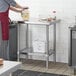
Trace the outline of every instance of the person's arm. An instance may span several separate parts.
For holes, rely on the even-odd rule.
[[[16,8],[24,9],[28,9],[27,5],[26,7],[23,7],[16,3],[16,7],[15,5]]]
[[[23,9],[23,7],[16,3],[15,7],[18,8]]]
[[[22,6],[16,3],[16,7],[15,5],[16,8],[24,9],[28,9],[27,5],[26,7],[22,7]]]
[[[21,13],[23,9],[18,9],[12,6],[10,6],[10,10]]]
[[[20,5],[14,0],[5,0],[5,2],[6,2],[11,6],[22,9],[28,9],[28,7],[23,7]]]
[[[28,9],[28,7],[20,8],[22,9],[17,9],[16,7],[10,6],[10,10],[17,12],[22,13],[22,12],[24,9]]]

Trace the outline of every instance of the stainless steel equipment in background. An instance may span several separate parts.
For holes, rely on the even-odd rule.
[[[17,60],[17,23],[16,23],[12,21],[10,24],[9,29],[10,27],[9,36],[9,60]]]
[[[70,27],[70,39],[69,37],[70,41],[69,39],[70,44],[69,57],[69,63],[68,63],[70,67],[74,69],[74,75],[76,75],[76,15],[75,18],[75,22],[73,27],[70,26],[69,29]]]
[[[73,68],[74,69],[74,73],[76,76],[76,24],[74,27],[70,27],[70,46],[69,59],[69,66]]]

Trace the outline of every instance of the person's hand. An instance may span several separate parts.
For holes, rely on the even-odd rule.
[[[22,11],[23,10],[29,9],[29,7],[22,7]]]
[[[23,13],[21,12],[27,9],[29,9],[29,7],[22,7],[22,8],[20,12]]]
[[[29,9],[29,7],[23,7],[23,9]]]

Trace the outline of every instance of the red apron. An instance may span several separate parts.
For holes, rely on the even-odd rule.
[[[0,15],[0,19],[2,32],[2,40],[9,40],[9,16],[8,18],[9,9],[5,12],[1,12]]]

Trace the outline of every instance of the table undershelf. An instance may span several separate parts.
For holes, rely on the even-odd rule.
[[[47,57],[49,54],[49,56],[53,54],[54,54],[55,50],[54,52],[51,48],[48,53],[44,52],[35,52],[30,48],[25,48],[21,50],[19,51],[21,51],[20,54],[31,55],[36,56],[34,55],[39,56],[43,56]]]

